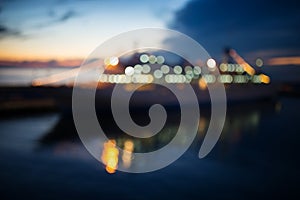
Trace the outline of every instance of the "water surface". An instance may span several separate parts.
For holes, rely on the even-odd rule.
[[[291,197],[299,194],[299,152],[300,132],[299,121],[300,99],[294,98],[281,97],[276,100],[235,105],[229,107],[224,130],[219,141],[211,153],[203,159],[198,159],[198,152],[209,121],[209,112],[202,110],[199,125],[199,132],[192,145],[182,157],[168,167],[154,172],[142,174],[130,174],[117,171],[112,174],[108,173],[104,165],[90,156],[78,138],[71,117],[62,115],[58,113],[40,114],[27,114],[0,120],[0,168],[1,194],[10,198],[24,198],[31,197],[47,199],[58,198],[76,199],[89,197],[98,198],[127,199],[154,199],[158,198],[183,199],[217,199],[230,199],[234,198],[245,199],[281,197]],[[171,120],[160,135],[147,141],[142,141],[131,138],[117,132],[113,133],[115,129],[114,124],[106,123],[107,131],[112,131],[108,136],[123,148],[126,141],[132,142],[136,151],[144,152],[162,147],[171,140],[176,129],[176,122]],[[120,154],[118,166],[125,163]],[[102,149],[104,144],[99,144]]]

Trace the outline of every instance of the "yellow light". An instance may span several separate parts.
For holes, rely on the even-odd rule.
[[[106,171],[109,173],[115,173],[116,170],[118,166],[118,161],[119,151],[116,147],[116,141],[114,140],[108,140],[108,141],[104,143],[104,146],[101,158],[102,162],[104,163],[106,167]]]
[[[202,79],[199,79],[198,83],[199,87],[201,90],[205,90],[207,88],[207,84],[205,80],[203,79],[205,78],[200,78]]]
[[[260,76],[260,80],[262,83],[269,84],[270,82],[270,78],[266,75],[262,74],[258,75]]]
[[[246,62],[242,64],[243,65],[240,65],[244,67],[244,71],[246,71],[250,76],[251,74],[251,76],[255,74],[255,70],[247,63]]]
[[[255,74],[255,70],[241,57],[239,56],[235,50],[231,50],[230,54],[235,61],[241,66],[245,69],[243,70],[246,71],[249,75],[253,76]]]
[[[105,58],[104,61],[105,66],[111,65],[110,64],[110,58]]]
[[[223,62],[220,66],[220,70],[223,72],[226,72],[227,70],[227,65],[224,63]]]

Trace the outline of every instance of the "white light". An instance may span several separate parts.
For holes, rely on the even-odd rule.
[[[148,55],[144,54],[140,56],[140,60],[142,63],[146,63],[150,60],[149,59]]]
[[[209,75],[204,75],[203,78],[205,79],[206,83],[214,83],[216,81],[216,77],[213,75],[211,75],[207,74]]]
[[[192,77],[193,79],[193,74],[186,73],[188,74],[185,75],[186,79],[187,79],[191,81]]]
[[[213,59],[211,58],[207,60],[207,66],[210,68],[215,68],[216,66],[216,61]]]
[[[191,66],[186,66],[185,69],[186,74],[188,71],[192,71],[193,70]]]
[[[166,65],[162,65],[161,67],[161,71],[165,74],[169,73],[170,70],[168,66]]]
[[[141,65],[138,64],[134,66],[134,73],[137,74],[141,74],[141,73],[143,69]]]
[[[232,78],[235,78],[232,80],[236,83],[247,83],[248,81],[247,77],[242,75],[236,75]],[[253,76],[253,81],[255,82],[256,79],[255,78],[257,77]]]
[[[194,74],[197,75],[201,74],[201,68],[199,66],[195,66],[194,69]]]
[[[144,73],[149,73],[151,70],[150,66],[146,64],[145,64],[141,67],[143,68],[142,71]]]
[[[157,60],[156,56],[152,55],[150,56],[149,57],[149,61],[151,64],[155,64]]]
[[[263,60],[261,58],[257,58],[256,61],[256,66],[258,67],[262,67],[263,65]]]
[[[158,70],[155,70],[154,73],[154,77],[158,79],[162,77],[163,75],[162,71]]]
[[[244,71],[243,67],[239,65],[237,65],[236,70],[236,72],[241,73],[245,72]]]
[[[165,79],[167,83],[183,83],[187,81],[186,77],[183,75],[182,74],[178,75],[173,74],[169,74],[167,75],[166,75]]]
[[[232,76],[227,74],[222,74],[224,75],[220,75],[218,78],[218,81],[222,83],[232,83],[233,79],[233,77]]]
[[[175,69],[173,69],[175,74],[181,74],[182,73],[182,69],[181,66],[178,65],[173,68]]]
[[[114,75],[112,75],[110,74],[108,78],[108,80],[110,83],[114,83]]]
[[[228,69],[226,69],[230,72],[234,72],[236,67],[235,68],[235,64],[229,64],[227,65]]]
[[[135,83],[151,83],[153,80],[153,76],[151,75],[136,75],[132,76],[132,82]]]
[[[129,76],[132,76],[134,73],[134,68],[131,66],[129,66],[125,68],[125,74]]]
[[[111,57],[109,60],[110,65],[114,66],[118,65],[119,61],[118,57]]]
[[[163,56],[157,56],[157,63],[159,64],[163,64],[165,60]]]
[[[98,81],[103,82],[107,82],[108,80],[108,76],[106,74],[103,74],[100,76],[100,80]]]

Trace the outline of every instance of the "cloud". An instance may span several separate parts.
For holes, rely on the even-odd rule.
[[[72,18],[77,16],[77,13],[75,11],[71,10],[68,11],[61,16],[55,21],[60,22],[64,22]]]
[[[8,37],[14,37],[23,38],[24,36],[20,31],[8,28],[7,26],[3,25],[0,24],[0,39]]]
[[[24,39],[28,38],[29,35],[32,35],[32,33],[29,34],[28,32],[34,32],[39,29],[45,28],[59,24],[64,23],[72,19],[73,18],[78,16],[78,13],[73,10],[66,10],[65,12],[61,13],[58,14],[55,10],[50,10],[49,13],[43,16],[39,14],[36,18],[39,19],[40,17],[40,22],[36,23],[37,24],[30,23],[33,19],[27,17],[36,15],[33,9],[28,16],[26,14],[23,18],[19,19],[24,21],[22,22],[29,22],[30,26],[20,26],[20,24],[16,25],[16,22],[11,23],[11,21],[5,21],[5,23],[1,23],[2,19],[0,22],[0,40],[4,39],[8,37],[12,37],[20,39]],[[1,10],[2,8],[0,6],[0,13],[1,15]],[[17,9],[16,11],[12,11],[17,13]]]
[[[57,15],[54,11],[50,11],[49,14],[50,20],[46,21],[43,22],[34,26],[34,28],[43,28],[51,26],[62,23],[66,22],[73,18],[78,16],[78,13],[73,10],[69,10],[58,16]]]
[[[173,21],[169,25],[169,27],[178,30],[191,36],[203,45],[211,54],[216,55],[220,54],[224,46],[231,46],[237,49],[239,52],[248,53],[259,50],[282,49],[300,49],[300,27],[299,25],[300,17],[298,13],[298,2],[294,0],[286,0],[281,3],[270,1],[263,1],[257,0],[247,1],[233,0],[229,1],[217,0],[192,0],[175,13]]]

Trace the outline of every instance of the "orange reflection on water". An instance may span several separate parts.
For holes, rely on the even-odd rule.
[[[125,168],[129,168],[131,165],[132,157],[132,153],[134,149],[134,143],[130,140],[126,140],[124,144],[124,149],[122,157],[122,160]]]
[[[119,151],[116,147],[116,141],[114,140],[108,140],[108,141],[104,143],[104,146],[101,158],[102,162],[106,165],[106,171],[111,174],[115,172],[118,167],[118,161]]]

